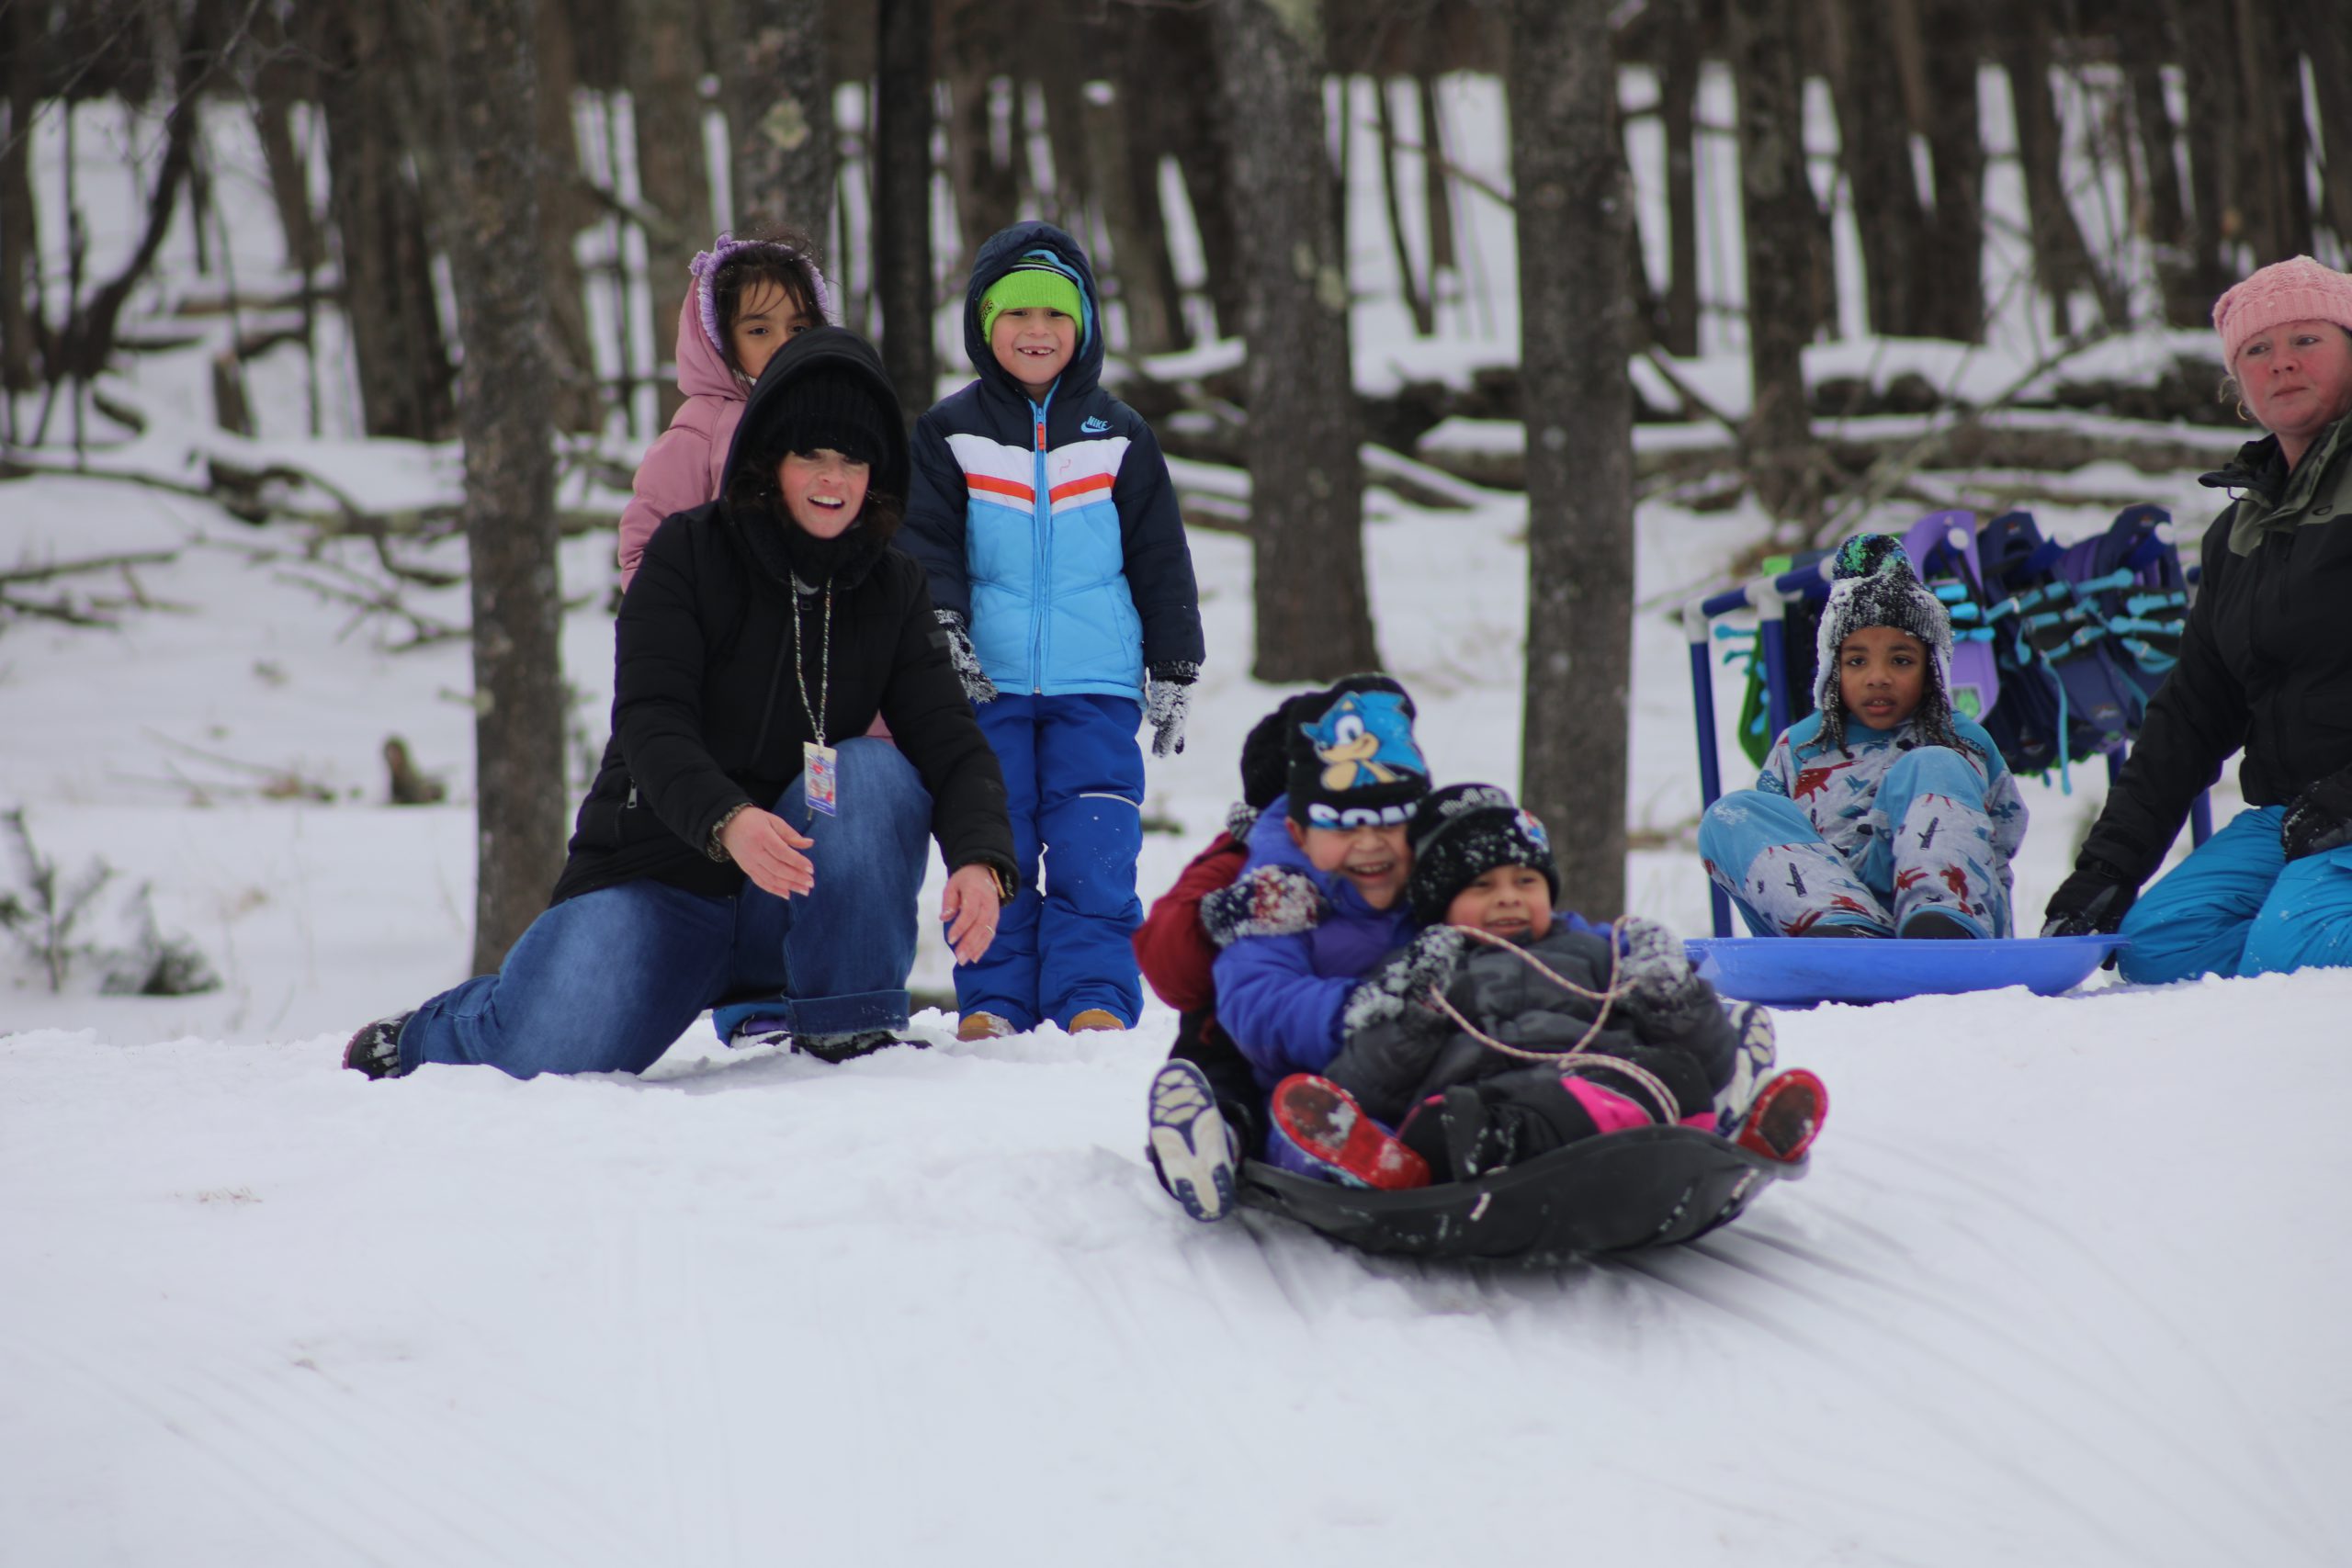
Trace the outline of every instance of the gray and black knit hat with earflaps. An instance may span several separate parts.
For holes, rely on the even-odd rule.
[[[1499,866],[1521,864],[1544,875],[1555,902],[1559,895],[1559,879],[1547,832],[1536,817],[1519,807],[1505,789],[1487,784],[1458,784],[1433,790],[1416,807],[1408,831],[1415,860],[1407,888],[1415,919],[1425,927],[1442,923],[1453,898],[1478,878]]]
[[[1821,743],[1843,750],[1848,716],[1841,698],[1838,649],[1859,628],[1888,626],[1917,638],[1930,654],[1922,700],[1911,721],[1924,744],[1959,748],[1951,705],[1952,635],[1948,611],[1918,578],[1900,540],[1889,535],[1865,534],[1848,540],[1837,551],[1831,589],[1817,628],[1815,705],[1822,716]]]

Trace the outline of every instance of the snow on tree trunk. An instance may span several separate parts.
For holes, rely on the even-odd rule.
[[[1227,147],[1230,187],[1224,195],[1238,220],[1242,333],[1249,344],[1245,379],[1257,643],[1253,674],[1269,683],[1319,680],[1378,666],[1363,562],[1358,417],[1352,389],[1347,290],[1323,98],[1324,42],[1319,6],[1309,0],[1218,0],[1214,30],[1228,126],[1248,128]]]
[[[734,222],[741,231],[759,221],[787,223],[824,246],[831,225],[839,159],[832,110],[832,79],[826,55],[823,0],[737,0],[735,33],[720,45],[733,146],[732,185]]]
[[[1634,305],[1626,263],[1630,196],[1611,117],[1615,89],[1607,0],[1513,0],[1508,84],[1512,183],[1516,199],[1528,513],[1529,579],[1521,787],[1523,803],[1548,825],[1566,905],[1593,917],[1611,917],[1623,908],[1634,566],[1630,379],[1626,368]]]

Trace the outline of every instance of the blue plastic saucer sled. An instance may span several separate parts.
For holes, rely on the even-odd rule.
[[[1808,1006],[1826,1001],[1864,1003],[2023,986],[2041,996],[2061,995],[2086,980],[2111,953],[2128,945],[2120,936],[2092,935],[2057,938],[2014,938],[1984,941],[1871,939],[1830,940],[1779,937],[1691,940],[1685,943],[1693,967],[1724,996],[1779,1006]]]

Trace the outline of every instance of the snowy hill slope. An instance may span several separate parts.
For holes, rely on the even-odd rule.
[[[837,1068],[687,1043],[646,1081],[516,1082],[453,1069],[380,1086],[331,1069],[334,1041],[120,1047],[49,1031],[0,1043],[0,1242],[14,1278],[0,1303],[0,1560],[15,1562],[340,1563],[1196,1562],[1205,1549],[1303,1562],[2334,1563],[2352,1553],[2352,1531],[2332,1506],[2352,1384],[2335,1325],[2352,1275],[2342,1243],[2344,1030],[2352,975],[2311,975],[2045,1002],[2016,993],[1789,1016],[1786,1052],[1826,1073],[1837,1102],[1812,1175],[1770,1190],[1736,1227],[1687,1248],[1555,1271],[1440,1268],[1364,1258],[1277,1222],[1194,1227],[1157,1192],[1138,1156],[1139,1094],[1166,1028],[1081,1044],[1052,1032],[977,1051],[951,1043]]]

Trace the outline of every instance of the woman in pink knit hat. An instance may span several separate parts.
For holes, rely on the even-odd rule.
[[[2045,936],[2119,931],[2132,941],[2118,967],[2139,983],[2352,964],[2352,276],[2301,256],[2261,268],[2221,297],[2212,316],[2242,410],[2269,433],[2202,482],[2235,493],[2203,537],[2201,580],[2176,665],[2149,707],[2143,732],[2068,877],[2047,905]],[[2245,811],[2146,893],[2137,892],[2164,859],[2195,799],[2239,749]]]

